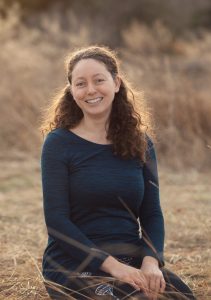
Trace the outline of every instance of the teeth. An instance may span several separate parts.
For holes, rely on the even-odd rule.
[[[103,98],[102,97],[98,97],[98,98],[87,100],[84,102],[91,103],[95,103],[100,102]]]

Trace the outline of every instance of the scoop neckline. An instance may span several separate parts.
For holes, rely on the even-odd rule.
[[[93,144],[99,146],[112,146],[112,144],[104,144],[96,143],[92,141],[86,139],[73,132],[69,129],[65,128],[66,131],[67,129],[67,132],[73,135],[79,139],[88,143]]]

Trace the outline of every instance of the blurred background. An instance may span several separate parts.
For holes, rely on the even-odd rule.
[[[211,63],[211,0],[114,0],[44,0],[0,0],[0,40],[1,44],[0,61],[0,69],[1,83],[0,87],[1,115],[0,121],[1,157],[31,155],[38,157],[42,138],[38,128],[40,121],[40,114],[42,110],[56,92],[65,85],[66,81],[64,66],[64,60],[66,56],[74,47],[88,45],[95,43],[109,46],[117,51],[122,62],[122,68],[134,86],[143,91],[154,118],[158,142],[157,146],[160,163],[175,169],[182,168],[195,168],[199,170],[209,169],[211,165],[211,110],[210,87]]]

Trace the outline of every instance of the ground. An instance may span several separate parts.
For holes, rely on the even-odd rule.
[[[0,273],[0,299],[17,300],[49,300],[42,282],[41,263],[42,256],[47,240],[42,209],[42,198],[39,160],[31,158],[20,157],[15,159],[8,159],[1,161],[0,186],[0,195],[1,211],[0,216],[1,248]],[[211,204],[211,195],[210,174],[199,173],[194,170],[175,172],[159,166],[161,204],[164,212],[166,232],[165,254],[167,267],[178,274],[193,290],[199,300],[206,300],[211,299],[211,280],[210,276],[211,272],[210,256],[211,252],[210,246],[211,226],[210,210]]]

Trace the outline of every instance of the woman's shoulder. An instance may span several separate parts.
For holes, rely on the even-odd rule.
[[[62,143],[62,142],[64,143],[71,140],[69,140],[71,136],[70,134],[69,136],[69,130],[64,128],[56,128],[54,129],[49,132],[48,133],[45,138],[45,141],[52,142],[58,142]]]
[[[69,141],[67,138],[65,131],[61,128],[56,128],[47,133],[47,134],[44,139],[43,144],[43,149],[48,149],[52,151],[58,151],[62,149],[62,148],[66,148],[69,143]]]
[[[43,147],[44,149],[48,149],[54,152],[55,151],[56,152],[63,151],[65,148],[65,151],[69,151],[70,153],[77,152],[78,148],[81,147],[82,142],[78,140],[76,136],[71,133],[68,129],[64,128],[56,128],[47,133],[43,143]]]
[[[46,159],[53,158],[59,160],[65,161],[65,163],[68,159],[68,157],[67,153],[72,153],[72,151],[69,146],[71,145],[71,144],[66,137],[62,128],[57,128],[47,133],[47,134],[44,140],[41,151],[41,156],[43,160]]]
[[[146,160],[145,164],[146,164],[150,161],[152,161],[156,160],[156,150],[155,143],[152,137],[147,134],[146,135],[146,140],[147,144],[146,153]]]
[[[147,149],[148,150],[149,150],[154,147],[154,143],[152,137],[150,137],[147,133],[146,135]]]
[[[46,136],[45,137],[44,142],[47,143],[55,142],[59,141],[58,142],[62,140],[62,133],[61,128],[57,128],[55,129],[54,129],[48,132]]]

